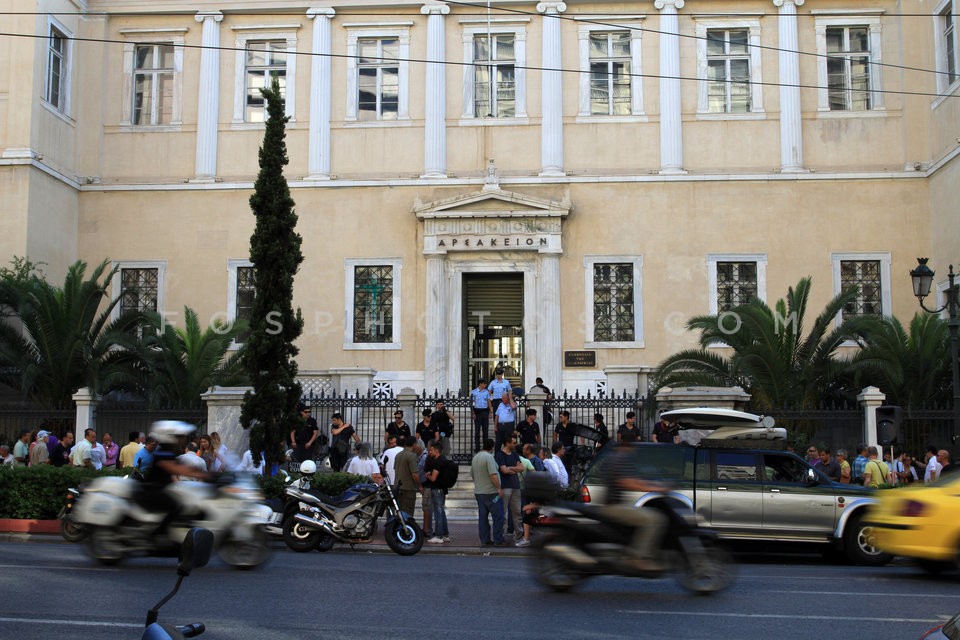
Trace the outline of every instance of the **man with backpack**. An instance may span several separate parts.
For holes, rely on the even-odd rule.
[[[434,535],[427,542],[433,544],[449,543],[451,541],[445,509],[445,501],[448,490],[454,486],[457,480],[459,470],[457,464],[443,455],[443,448],[440,441],[434,440],[428,444],[428,456],[424,466],[425,477],[431,482],[431,518]]]

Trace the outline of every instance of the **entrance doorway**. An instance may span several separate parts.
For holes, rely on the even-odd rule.
[[[496,367],[504,368],[504,376],[514,386],[521,386],[524,378],[523,339],[524,273],[463,273],[463,348],[464,360],[462,386],[467,389],[475,388],[480,379],[492,380]]]

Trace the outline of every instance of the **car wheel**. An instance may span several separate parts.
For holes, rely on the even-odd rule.
[[[844,550],[848,560],[854,564],[872,566],[882,566],[887,564],[893,559],[893,555],[882,551],[876,545],[872,526],[865,524],[863,512],[853,516],[845,529],[843,537],[844,543]]]

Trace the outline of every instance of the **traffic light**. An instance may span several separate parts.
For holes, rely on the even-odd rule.
[[[891,405],[885,405],[876,408],[877,437],[880,445],[886,447],[897,443],[899,436],[902,417],[902,407]]]

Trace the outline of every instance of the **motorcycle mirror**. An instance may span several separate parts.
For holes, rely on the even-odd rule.
[[[209,530],[195,526],[188,531],[180,550],[178,574],[185,577],[195,568],[200,568],[206,565],[209,561],[214,542],[214,536]]]

